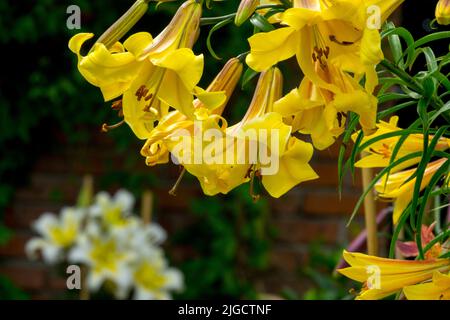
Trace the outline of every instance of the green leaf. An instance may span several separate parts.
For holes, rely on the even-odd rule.
[[[415,152],[410,154],[409,154],[395,161],[387,167],[382,169],[371,182],[369,185],[360,197],[357,202],[346,226],[348,227],[356,215],[368,193],[373,189],[375,185],[383,176],[385,174],[394,167],[397,166],[402,163],[414,158],[421,156],[422,152]]]
[[[250,21],[254,26],[257,30],[259,30],[263,32],[268,32],[276,29],[274,27],[265,17],[257,13],[255,13],[250,19]]]
[[[419,210],[417,214],[416,225],[416,243],[418,248],[419,254],[419,259],[424,260],[424,251],[422,246],[422,242],[421,229],[423,218],[424,212],[431,192],[436,185],[442,177],[444,175],[448,172],[449,166],[449,160],[447,160],[436,172],[431,179],[429,183],[424,192]],[[413,209],[415,204],[413,201],[411,205]],[[414,212],[417,210],[410,210]]]
[[[244,74],[242,78],[242,83],[241,88],[243,89],[247,88],[246,87],[252,79],[254,79],[259,73],[250,68],[248,68],[244,73]]]
[[[394,61],[396,62],[395,64],[399,66],[403,70],[410,65],[414,54],[414,39],[410,32],[406,29],[402,27],[400,27],[393,29],[389,29],[385,31],[382,32],[381,37],[383,38],[395,35],[399,36],[406,42],[407,48],[404,52],[403,56],[407,55],[406,56],[406,62],[403,62],[402,59]]]
[[[0,246],[4,246],[5,245],[9,242],[13,235],[13,232],[5,226],[2,224],[0,224]]]
[[[213,57],[218,60],[219,60],[223,59],[221,58],[217,55],[212,47],[211,42],[211,38],[214,32],[227,25],[233,22],[233,18],[229,18],[227,19],[222,21],[213,26],[210,31],[207,38],[206,43],[208,50]]]

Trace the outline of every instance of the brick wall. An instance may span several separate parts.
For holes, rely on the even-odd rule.
[[[30,223],[45,211],[58,212],[61,206],[74,203],[80,186],[81,177],[86,173],[92,173],[98,180],[107,167],[123,172],[122,159],[110,156],[109,152],[113,145],[112,139],[106,135],[97,136],[87,145],[80,145],[75,148],[64,148],[41,155],[33,166],[28,184],[18,189],[5,215],[6,223],[16,234],[6,247],[0,247],[0,273],[8,275],[19,287],[30,293],[32,298],[39,299],[59,297],[65,286],[65,281],[57,276],[57,272],[39,262],[32,262],[26,259],[24,252],[24,245],[31,236]],[[308,244],[320,238],[326,245],[333,246],[346,243],[355,233],[355,227],[347,229],[345,224],[360,193],[360,182],[358,177],[354,184],[350,177],[346,177],[341,201],[337,192],[337,146],[315,155],[313,165],[321,179],[305,183],[291,191],[279,200],[270,199],[271,221],[279,231],[270,254],[270,271],[257,283],[261,290],[274,293],[287,287],[302,293],[311,283],[306,279],[302,279],[297,275],[297,270],[308,263]],[[153,190],[156,196],[156,209],[158,220],[170,233],[182,229],[192,221],[192,217],[186,213],[189,199],[202,195],[198,185],[183,183],[175,201],[167,193],[178,174],[178,168],[174,165],[148,169],[141,160],[135,169],[147,173],[149,169],[158,176],[158,188]],[[357,218],[356,226],[361,224]]]

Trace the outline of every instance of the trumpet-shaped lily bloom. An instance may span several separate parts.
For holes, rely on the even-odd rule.
[[[443,259],[420,261],[414,261],[390,259],[371,256],[359,253],[353,253],[344,251],[343,257],[351,267],[338,270],[338,272],[351,279],[363,283],[363,287],[356,299],[369,300],[381,299],[387,297],[400,291],[406,287],[415,285],[431,279],[436,271],[445,272],[450,271],[450,259]]]
[[[202,9],[201,4],[193,0],[188,0],[179,9],[168,26],[154,40],[149,33],[137,33],[126,40],[123,45],[117,43],[111,48],[107,48],[101,43],[96,43],[88,55],[82,56],[80,52],[84,42],[94,36],[90,34],[79,34],[73,37],[69,43],[70,49],[78,55],[78,68],[83,76],[91,83],[100,88],[106,101],[116,98],[123,95],[122,104],[124,119],[139,139],[146,139],[153,128],[154,122],[158,120],[168,112],[169,107],[173,107],[189,117],[193,117],[193,104],[194,96],[208,104],[213,108],[223,101],[223,95],[218,92],[213,100],[213,93],[207,93],[197,86],[203,72],[203,55],[195,55],[191,49],[197,37]]]
[[[151,131],[145,144],[141,150],[141,154],[146,158],[146,165],[153,166],[162,163],[167,163],[169,159],[169,151],[165,142],[178,130],[184,129],[192,131],[194,126],[194,121],[179,111],[175,110],[170,112],[160,120],[157,126]],[[242,62],[236,58],[231,58],[224,66],[206,90],[204,96],[206,97],[208,93],[212,93],[215,100],[215,92],[224,92],[223,100],[212,109],[199,100],[194,101],[194,113],[198,119],[203,120],[211,115],[221,115],[239,80],[242,74],[243,68]]]
[[[266,33],[258,33],[250,38],[251,53],[247,57],[247,64],[256,71],[266,70],[277,62],[285,60],[295,55],[304,74],[317,85],[333,91],[337,89],[334,85],[328,83],[318,76],[315,71],[315,62],[318,62],[321,68],[325,69],[330,62],[337,65],[344,70],[351,72],[359,76],[366,75],[366,89],[371,93],[377,84],[377,77],[375,71],[375,66],[383,57],[378,29],[381,25],[369,25],[367,12],[369,7],[377,5],[381,12],[381,23],[403,0],[390,0],[386,1],[376,0],[359,0],[355,1],[341,0],[332,1],[314,0],[294,1],[294,7],[284,12],[281,19],[286,26]]]
[[[348,111],[354,112],[360,116],[360,122],[364,131],[370,134],[375,126],[376,113],[377,107],[377,99],[372,95],[366,92],[352,77],[331,65],[325,71],[320,68],[315,68],[321,78],[330,80],[339,88],[339,92],[336,93],[320,87],[314,84],[309,78],[305,77],[302,81],[298,89],[293,90],[275,104],[275,111],[281,114],[284,118],[287,124],[292,125],[294,131],[298,131],[304,134],[310,134],[315,148],[322,150],[330,146],[344,130]]]
[[[407,182],[408,179],[414,174],[417,169],[413,169],[397,172],[389,175],[387,181],[385,176],[376,183],[375,188],[380,198],[394,201],[393,223],[396,224],[404,211],[412,200],[414,187],[417,178],[414,178]],[[435,161],[428,164],[425,170],[421,184],[420,189],[421,190],[425,189],[429,184],[431,179],[438,169],[446,163],[447,163],[447,159],[443,158]]]
[[[219,193],[227,193],[235,187],[256,177],[261,177],[262,183],[268,192],[275,197],[279,197],[301,182],[317,178],[316,174],[308,164],[312,156],[312,146],[291,136],[292,128],[283,123],[281,116],[273,111],[274,102],[280,98],[282,86],[282,77],[280,71],[276,68],[272,68],[261,74],[252,102],[243,120],[231,127],[226,127],[226,123],[221,124],[214,120],[203,123],[203,128],[194,129],[194,138],[190,132],[181,133],[180,137],[187,136],[188,145],[180,147],[178,140],[171,142],[170,150],[190,173],[198,178],[205,194],[212,195]],[[195,152],[195,137],[201,137],[209,130],[214,130],[217,134],[204,144],[202,149]],[[276,170],[270,174],[264,172],[273,163],[262,163],[259,157],[262,151],[278,164]],[[200,153],[204,155],[204,163],[196,163],[191,158]]]
[[[391,160],[392,153],[401,136],[394,136],[377,141],[364,150],[368,155],[359,160],[355,165],[356,167],[367,168],[387,167]],[[395,160],[397,160],[409,154],[423,150],[424,141],[422,134],[410,134],[403,143],[399,150]],[[363,137],[361,143],[365,143],[370,140],[382,135],[396,132],[402,130],[397,124],[399,119],[396,115],[390,118],[389,122],[381,121],[377,124],[377,131],[372,135],[368,137]],[[411,166],[418,163],[420,161],[420,157],[418,157],[404,162],[393,168],[392,168],[391,172],[395,172]],[[448,149],[450,144],[450,140],[446,138],[441,137],[438,142],[435,149],[441,151]],[[354,134],[351,138],[355,141],[358,135],[359,134]],[[429,143],[434,138],[431,134],[429,137]]]
[[[450,300],[450,274],[443,273],[436,271],[433,275],[431,282],[404,287],[403,291],[405,295],[408,300]]]

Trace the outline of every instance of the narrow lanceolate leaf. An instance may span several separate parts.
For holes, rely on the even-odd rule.
[[[208,50],[213,57],[218,60],[219,60],[223,59],[221,58],[217,55],[212,47],[211,40],[213,33],[223,27],[233,22],[233,18],[230,17],[230,18],[224,20],[218,23],[212,27],[208,35],[206,43],[207,45]]]
[[[416,228],[417,232],[416,233],[416,242],[419,252],[419,258],[423,260],[424,258],[424,251],[422,245],[422,236],[420,231],[423,223],[423,217],[428,200],[431,192],[444,175],[448,172],[449,166],[449,160],[447,160],[436,172],[431,179],[429,184],[426,188],[423,194],[423,198],[418,212],[417,211]],[[411,212],[415,212],[414,202],[411,205],[413,209]]]
[[[349,166],[345,165],[344,164],[345,153],[346,151],[352,135],[359,121],[359,115],[352,113],[350,113],[349,124],[345,132],[342,143],[340,147],[338,159],[338,189],[339,197],[341,197],[343,178]],[[354,150],[357,146],[356,142],[353,148]]]
[[[264,17],[261,15],[257,13],[255,13],[250,19],[250,21],[254,26],[257,30],[259,30],[263,32],[267,32],[271,31],[275,29],[273,25]]]
[[[382,120],[391,115],[403,109],[417,104],[417,102],[415,101],[408,101],[389,108],[386,110],[379,112],[377,116],[377,120]]]
[[[398,27],[398,28],[387,30],[382,32],[381,37],[382,35],[382,38],[388,37],[392,35],[397,35],[399,36],[406,42],[407,48],[404,53],[405,56],[406,54],[406,62],[403,62],[401,58],[397,66],[404,70],[405,69],[410,66],[414,53],[414,39],[410,32],[406,29],[402,27]]]
[[[367,188],[363,193],[358,200],[356,204],[349,220],[347,223],[348,227],[358,212],[364,200],[367,195],[374,187],[377,182],[390,170],[394,167],[407,161],[421,156],[423,152],[415,152],[410,154],[409,154],[395,161],[387,167],[382,169],[371,182]]]

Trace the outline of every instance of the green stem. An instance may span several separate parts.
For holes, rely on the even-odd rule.
[[[201,23],[199,23],[203,26],[216,24],[228,19],[233,18],[233,20],[236,15],[236,13],[232,13],[232,14],[214,17],[209,17],[201,18]],[[285,9],[285,6],[281,5],[261,5],[256,8],[256,10],[267,9]]]

